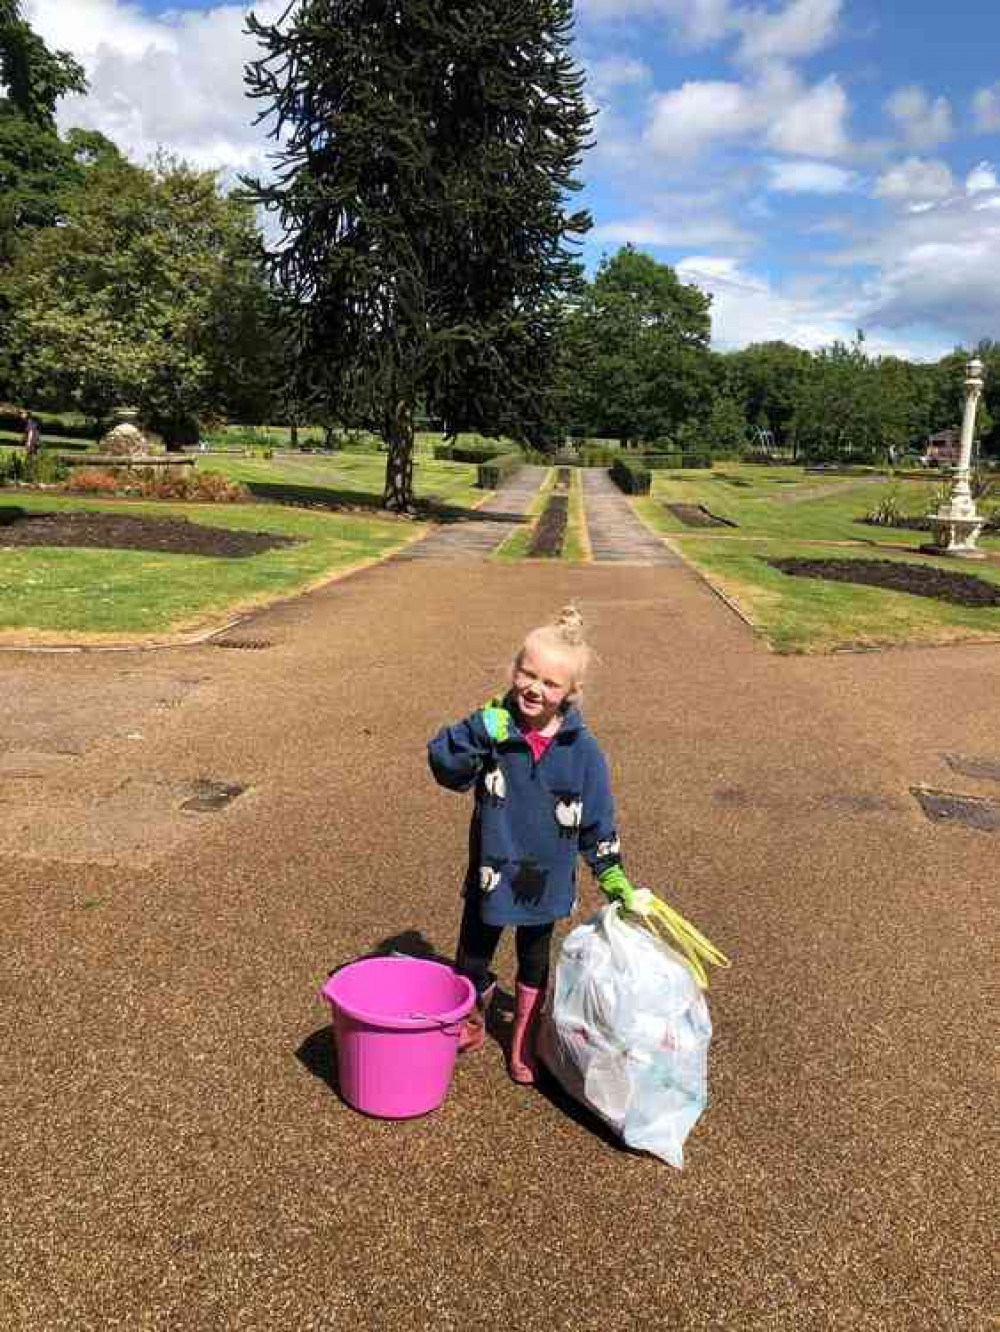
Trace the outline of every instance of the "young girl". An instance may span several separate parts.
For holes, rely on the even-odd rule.
[[[484,1045],[486,1017],[497,979],[489,969],[505,926],[514,926],[517,961],[516,1006],[509,1061],[510,1076],[520,1084],[535,1081],[534,1030],[545,994],[554,921],[569,915],[576,905],[576,859],[582,853],[606,895],[629,905],[635,892],[622,870],[606,761],[577,709],[590,652],[583,639],[582,618],[574,607],[565,607],[551,623],[529,633],[514,660],[511,687],[503,699],[493,701],[464,720],[440,731],[428,745],[430,767],[439,784],[461,792],[476,786],[456,969],[474,983],[478,1002],[460,1037],[459,1050],[475,1051]]]

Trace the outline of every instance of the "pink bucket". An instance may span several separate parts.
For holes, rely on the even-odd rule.
[[[415,958],[393,956],[363,959],[343,967],[327,979],[320,992],[331,1008],[341,1095],[354,1109],[379,1118],[408,1118],[423,1115],[437,1108],[445,1100],[452,1077],[462,1023],[476,1002],[473,984],[443,964]]]

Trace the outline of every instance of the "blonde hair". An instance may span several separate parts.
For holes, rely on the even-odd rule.
[[[563,607],[556,613],[551,621],[529,632],[515,658],[514,664],[516,669],[526,649],[538,648],[547,651],[556,652],[570,663],[574,683],[566,700],[567,705],[576,704],[582,696],[584,678],[592,657],[592,650],[585,640],[583,616],[574,605],[570,604]]]

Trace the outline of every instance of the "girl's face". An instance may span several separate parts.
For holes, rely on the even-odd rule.
[[[563,704],[574,687],[575,682],[571,665],[566,655],[540,646],[525,646],[515,661],[512,684],[518,711],[530,730],[543,730],[556,719]]]

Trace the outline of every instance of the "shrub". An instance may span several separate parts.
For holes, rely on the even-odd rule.
[[[143,498],[164,500],[195,501],[214,503],[245,502],[251,498],[250,493],[241,483],[231,481],[220,473],[209,471],[195,472],[184,476],[178,469],[172,474],[168,471],[158,474],[154,471],[150,471],[129,482],[129,493],[140,493]]]
[[[30,484],[53,485],[63,481],[70,471],[67,466],[56,454],[43,451],[30,458],[25,455],[12,453],[0,473],[0,484]]]
[[[578,461],[584,466],[610,467],[619,455],[620,449],[607,445],[588,445],[581,446],[578,456]]]
[[[640,462],[652,470],[677,469],[710,469],[712,465],[712,458],[709,454],[679,453],[642,454]]]
[[[628,494],[647,494],[651,491],[652,474],[642,461],[618,457],[610,468],[610,475],[622,491]]]
[[[875,505],[865,516],[863,521],[872,525],[887,526],[894,526],[900,523],[904,515],[899,503],[898,491],[894,486],[880,498]]]
[[[496,489],[502,481],[515,474],[523,464],[523,457],[518,453],[507,453],[480,463],[478,467],[477,486],[482,489]]]
[[[458,444],[451,446],[451,457],[452,461],[478,464],[497,457],[510,455],[512,451],[509,444],[497,440],[492,442],[465,444]]]
[[[113,472],[95,467],[81,467],[74,470],[72,476],[65,484],[66,489],[96,494],[115,494],[119,487],[119,480]]]
[[[271,436],[267,430],[261,427],[249,425],[231,427],[217,434],[214,441],[208,435],[205,442],[218,442],[225,448],[237,448],[252,449],[268,447],[273,443]]]
[[[95,468],[81,468],[76,470],[66,488],[96,494],[130,496],[162,501],[223,503],[246,502],[252,498],[247,488],[240,483],[231,481],[220,473],[209,471],[199,472],[179,467],[157,469],[124,467],[114,471]]]

